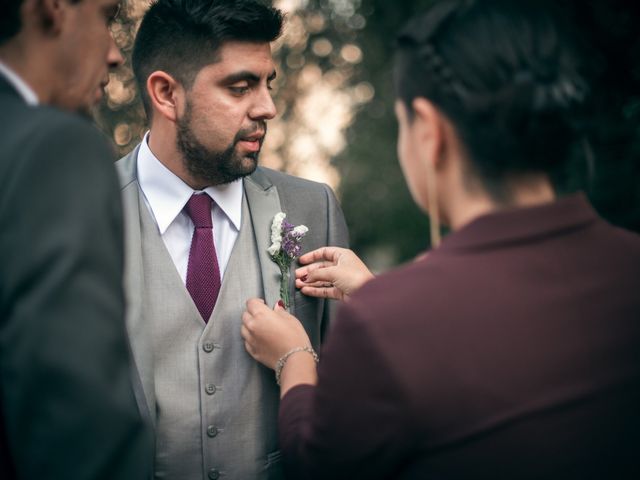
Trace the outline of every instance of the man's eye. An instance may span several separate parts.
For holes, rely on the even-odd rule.
[[[105,12],[105,20],[108,26],[112,27],[117,20],[118,20],[121,9],[121,3],[118,3],[118,5],[112,8]]]
[[[233,87],[229,87],[232,93],[236,94],[237,95],[242,95],[248,92],[249,91],[249,87],[247,86],[231,86]]]

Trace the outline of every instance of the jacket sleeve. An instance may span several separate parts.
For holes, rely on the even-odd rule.
[[[389,478],[400,469],[403,461],[417,444],[417,436],[411,425],[410,402],[386,359],[383,344],[366,325],[371,320],[353,308],[351,302],[342,307],[329,337],[321,352],[317,386],[302,385],[292,388],[281,400],[279,415],[279,437],[288,478],[303,479],[320,479]]]
[[[111,151],[101,134],[83,121],[62,115],[54,125],[49,123],[29,133],[29,140],[13,160],[9,178],[5,178],[0,213],[0,250],[2,270],[0,333],[1,394],[0,403],[9,450],[18,478],[112,479],[149,477],[152,456],[150,430],[142,421],[135,402],[131,384],[130,360],[124,322],[122,225],[120,200]]]

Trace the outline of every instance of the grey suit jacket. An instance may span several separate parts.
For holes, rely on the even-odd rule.
[[[347,231],[343,216],[333,192],[328,186],[294,177],[261,167],[244,180],[244,188],[259,258],[259,266],[266,303],[273,306],[279,298],[280,278],[279,268],[268,255],[267,249],[270,245],[270,232],[272,220],[276,213],[282,211],[287,214],[287,220],[296,225],[305,224],[310,229],[303,243],[303,252],[328,245],[347,246]],[[150,328],[142,310],[142,293],[144,286],[144,274],[142,262],[142,252],[140,208],[147,208],[141,205],[136,163],[139,146],[116,163],[121,183],[125,222],[125,285],[128,301],[127,324],[138,374],[137,383],[137,397],[142,410],[150,417],[151,421],[155,421],[154,355],[149,334]],[[325,334],[330,314],[330,301],[306,297],[294,290],[293,275],[290,284],[291,310],[301,321],[307,330],[313,343],[317,345]]]

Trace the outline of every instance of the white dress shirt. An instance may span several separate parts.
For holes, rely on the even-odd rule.
[[[146,201],[147,206],[158,227],[160,234],[182,280],[186,284],[187,271],[189,254],[194,228],[193,222],[183,209],[192,194],[207,194],[213,199],[212,212],[213,238],[222,280],[229,259],[240,229],[242,210],[243,184],[241,179],[228,184],[210,187],[196,192],[162,164],[151,151],[147,143],[149,134],[147,133],[142,141],[137,158],[137,168],[138,180]]]
[[[37,96],[33,89],[15,72],[4,63],[0,62],[0,75],[4,76],[7,81],[14,87],[23,98],[28,105],[38,105],[39,101]]]

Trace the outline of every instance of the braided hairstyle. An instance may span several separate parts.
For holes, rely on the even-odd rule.
[[[561,25],[551,6],[539,0],[447,0],[435,4],[426,14],[409,22],[399,35],[395,69],[396,94],[412,115],[412,100],[418,97],[427,98],[451,121],[466,150],[469,169],[480,178],[496,199],[505,196],[504,179],[521,174],[546,173],[551,177],[568,162],[573,147],[582,137],[580,122],[588,91],[574,43],[568,36],[569,26]]]

